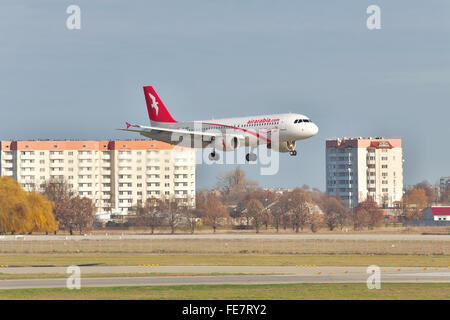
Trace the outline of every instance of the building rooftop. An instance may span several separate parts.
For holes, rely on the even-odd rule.
[[[450,216],[450,206],[445,206],[447,207],[441,206],[443,207],[431,207],[432,212],[434,216]]]

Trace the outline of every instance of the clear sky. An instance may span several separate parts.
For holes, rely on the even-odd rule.
[[[441,176],[450,175],[449,121],[450,113],[450,1],[423,0],[283,1],[254,0],[130,1],[55,0],[38,1],[3,0],[0,5],[0,108],[2,120],[0,139],[133,139],[139,136],[114,130],[128,121],[148,125],[148,118],[142,89],[142,85],[153,85],[176,120],[193,120],[283,112],[297,112],[310,116],[321,128],[317,136],[297,144],[298,157],[281,154],[281,168],[276,176],[260,176],[256,165],[243,165],[249,176],[264,186],[293,187],[305,184],[324,190],[325,184],[325,138],[330,137],[355,136],[387,136],[403,138],[405,185],[426,179],[433,183]],[[197,183],[199,187],[214,186],[216,174],[233,166],[199,165]],[[81,30],[68,30],[66,9],[71,3],[81,6]],[[381,7],[381,30],[368,30],[366,9],[371,3]]]

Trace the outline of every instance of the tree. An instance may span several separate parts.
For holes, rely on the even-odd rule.
[[[64,228],[69,230],[70,235],[73,235],[73,230],[78,229],[81,235],[83,229],[89,228],[93,224],[94,219],[95,206],[90,198],[75,196],[64,201],[60,203],[59,222],[60,226]]]
[[[312,202],[312,200],[309,193],[299,188],[295,188],[291,193],[287,195],[287,206],[289,211],[291,215],[293,227],[296,233],[299,233],[299,228],[303,229],[308,220],[308,214],[310,213],[310,209]]]
[[[279,232],[279,227],[282,222],[283,217],[285,213],[285,207],[282,201],[280,200],[278,200],[274,205],[270,207],[270,213],[272,217],[273,222],[277,233]]]
[[[352,210],[352,219],[354,227],[354,230],[359,230],[369,225],[369,213],[362,207],[357,207]]]
[[[428,181],[424,180],[425,181],[420,182],[413,186],[413,190],[416,189],[423,189],[425,193],[426,199],[427,197],[427,206],[437,201],[435,192],[433,187]]]
[[[320,226],[322,219],[320,214],[316,213],[313,213],[309,215],[309,222],[311,230],[313,233],[317,232]]]
[[[380,208],[379,210],[377,203],[370,197],[368,197],[367,200],[363,201],[364,202],[359,203],[358,207],[363,209],[367,212],[367,216],[365,222],[366,222],[366,226],[370,229],[381,226],[381,225],[383,218],[383,212]]]
[[[168,226],[169,226],[171,230],[171,234],[174,234],[175,232],[176,227],[178,226],[182,219],[182,215],[180,211],[180,203],[177,199],[172,196],[169,197],[165,198],[164,198],[159,202],[158,203],[158,210],[161,212],[166,212]]]
[[[323,199],[321,203],[321,207],[325,215],[325,222],[328,227],[331,232],[338,226],[342,229],[345,224],[348,217],[347,211],[340,201],[334,197],[328,197],[328,196]]]
[[[428,203],[428,198],[427,198],[425,189],[421,188],[414,188],[405,193],[402,199],[402,214],[404,219],[409,220],[416,220],[420,218],[423,210],[427,207]]]
[[[139,204],[136,209],[136,221],[138,225],[152,228],[151,229],[151,233],[154,234],[155,228],[161,224],[161,218],[159,214],[160,204],[162,200],[154,198],[148,198],[143,206]]]
[[[49,180],[44,183],[42,187],[43,191],[42,193],[51,201],[53,202],[53,212],[54,216],[60,227],[64,227],[66,225],[67,221],[68,208],[66,206],[71,205],[69,200],[75,196],[75,191],[71,189],[68,183],[64,180],[56,180]]]
[[[23,233],[40,232],[47,232],[56,230],[57,225],[52,214],[52,203],[45,197],[35,192],[29,193],[22,189],[21,185],[10,177],[0,177],[0,233],[10,232],[13,234],[17,232]]]
[[[58,225],[54,216],[52,212],[52,204],[45,196],[38,192],[32,192],[28,194],[28,200],[31,210],[31,217],[33,226],[33,231],[38,232],[53,232],[58,229]]]
[[[238,166],[236,169],[222,173],[218,178],[217,186],[220,191],[223,195],[225,203],[231,204],[235,204],[242,200],[246,193],[251,190],[255,189],[258,185],[258,183],[247,178],[245,172]]]
[[[229,214],[227,208],[223,204],[218,196],[213,192],[211,192],[206,195],[206,199],[205,204],[203,210],[203,215],[205,219],[205,224],[211,226],[213,229],[214,234],[218,226],[223,219],[229,218]]]
[[[256,199],[250,199],[247,203],[246,210],[247,208],[247,215],[252,218],[253,225],[255,226],[256,232],[257,233],[259,233],[259,228],[264,216],[264,207],[260,201]]]

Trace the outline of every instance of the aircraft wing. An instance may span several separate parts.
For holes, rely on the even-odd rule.
[[[188,136],[192,139],[201,139],[204,141],[211,141],[216,139],[214,138],[220,138],[226,135],[220,132],[211,132],[193,131],[181,129],[175,129],[163,127],[145,126],[134,124],[130,124],[126,121],[127,129],[116,129],[123,131],[135,132],[139,133],[144,136],[157,140],[164,141],[170,143],[177,143],[178,141],[172,139],[174,135],[180,137]],[[245,136],[241,135],[238,135],[237,138],[243,140]],[[234,133],[232,137],[236,137]]]

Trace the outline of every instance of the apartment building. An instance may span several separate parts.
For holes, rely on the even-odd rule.
[[[0,175],[13,177],[27,190],[40,190],[45,181],[63,179],[67,181],[71,188],[81,196],[89,197],[94,200],[99,212],[114,210],[127,211],[130,207],[143,202],[150,197],[162,197],[178,199],[188,205],[194,205],[195,197],[195,149],[175,147],[162,142],[146,140],[114,141],[68,141],[34,140],[32,141],[0,141]]]
[[[401,139],[387,139],[382,137],[368,138],[355,137],[353,138],[344,138],[328,139],[326,142],[326,190],[329,195],[339,196],[344,204],[351,208],[357,206],[359,202],[365,201],[369,195],[382,207],[393,207],[396,202],[400,201],[403,195],[403,166],[402,143]]]

